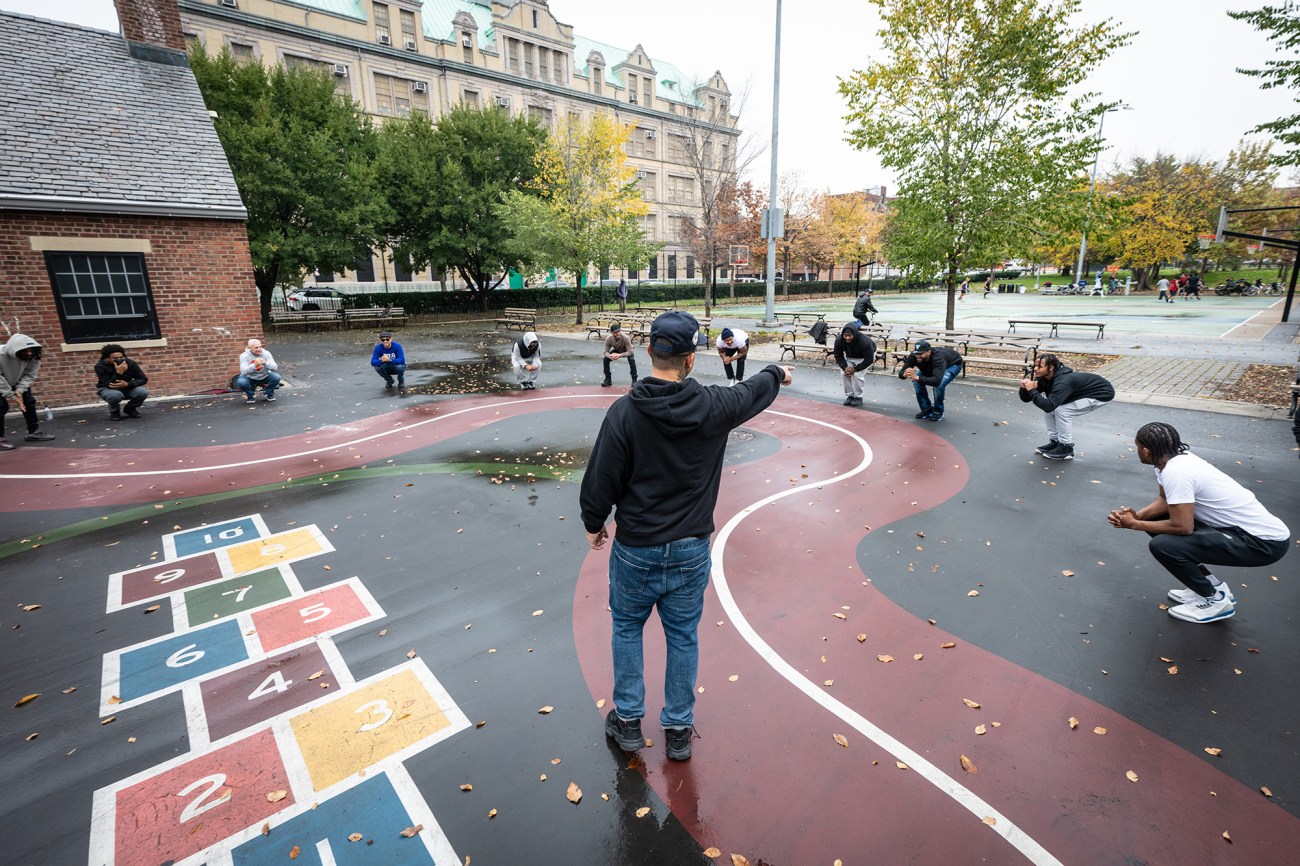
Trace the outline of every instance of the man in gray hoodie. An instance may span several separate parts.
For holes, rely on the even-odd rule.
[[[10,407],[10,400],[14,401],[16,409],[20,406],[26,421],[27,434],[25,441],[51,441],[55,436],[40,432],[36,403],[31,387],[40,367],[43,348],[37,341],[24,334],[14,334],[0,351],[0,451],[13,450],[14,446],[4,438],[4,417]]]

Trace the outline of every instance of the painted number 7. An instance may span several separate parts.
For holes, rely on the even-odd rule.
[[[368,714],[374,713],[380,717],[377,721],[365,723],[358,729],[358,733],[368,732],[381,726],[392,718],[393,712],[386,700],[374,700],[359,707],[353,712]]]
[[[250,584],[233,590],[223,592],[221,596],[236,594],[235,602],[239,603],[243,601],[247,593],[253,588]]]

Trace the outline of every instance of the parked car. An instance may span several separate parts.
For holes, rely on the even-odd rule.
[[[562,279],[558,279],[554,280],[549,280],[543,283],[543,288],[571,288],[574,286],[569,282]]]
[[[354,305],[352,296],[339,290],[312,287],[293,291],[288,296],[286,302],[287,309],[295,311],[330,310],[348,309]]]
[[[758,277],[744,276],[746,277],[736,277],[734,281],[738,284],[743,283],[764,283],[766,280]]]

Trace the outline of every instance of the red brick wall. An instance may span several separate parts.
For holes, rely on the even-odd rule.
[[[29,335],[45,347],[42,366],[32,390],[40,404],[55,407],[96,402],[94,364],[99,358],[99,343],[90,351],[62,351],[64,340],[43,251],[32,250],[31,236],[148,239],[153,249],[144,258],[162,335],[169,345],[158,348],[128,348],[128,354],[144,366],[152,396],[183,395],[225,386],[238,368],[237,358],[249,338],[263,336],[245,224],[239,221],[84,215],[0,210],[0,339],[17,332]]]
[[[176,0],[115,0],[122,34],[129,41],[163,46],[184,52],[186,47],[182,33],[179,9]]]

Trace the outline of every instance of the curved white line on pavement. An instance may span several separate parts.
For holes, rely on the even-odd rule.
[[[214,465],[142,471],[39,474],[0,474],[0,479],[25,480],[58,480],[173,475],[190,473],[211,472],[244,468],[278,462],[290,457],[303,457],[337,450],[361,444],[395,434],[403,434],[427,424],[446,420],[461,414],[489,409],[501,409],[503,405],[513,406],[528,403],[552,400],[601,399],[618,399],[615,395],[586,395],[573,394],[521,399],[510,404],[492,403],[461,409],[399,427],[366,436],[292,454],[258,458],[239,462]]]
[[[793,494],[847,480],[864,471],[874,458],[869,444],[856,434],[839,426],[815,419],[793,414],[768,410],[772,414],[825,427],[850,437],[859,443],[863,452],[863,460],[851,470],[822,481],[812,481],[769,496],[744,508],[729,520],[718,534],[715,544],[711,582],[723,606],[741,636],[772,669],[815,702],[901,761],[982,821],[987,816],[997,820],[990,828],[1002,836],[1036,866],[1061,866],[1060,861],[997,810],[932,763],[874,724],[800,673],[759,636],[739,608],[726,581],[724,563],[727,541],[740,523],[763,507]]]

